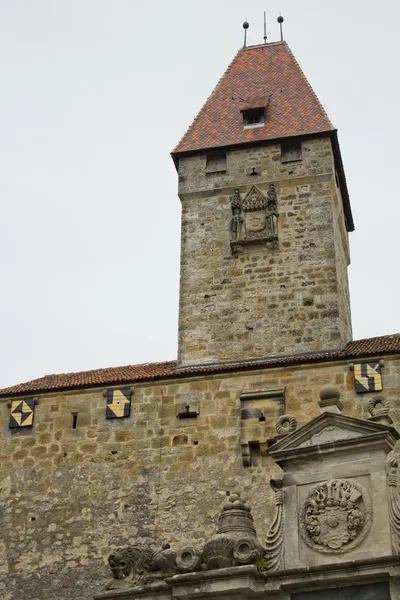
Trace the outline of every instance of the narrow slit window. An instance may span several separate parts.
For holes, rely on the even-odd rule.
[[[286,142],[281,144],[281,163],[293,162],[302,160],[302,149],[300,141],[292,141]]]
[[[72,428],[75,429],[77,428],[77,423],[78,413],[72,413]]]

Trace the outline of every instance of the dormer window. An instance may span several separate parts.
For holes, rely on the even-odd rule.
[[[254,108],[242,111],[243,113],[243,123],[245,129],[250,128],[260,127],[264,126],[265,120],[265,107],[260,108]]]

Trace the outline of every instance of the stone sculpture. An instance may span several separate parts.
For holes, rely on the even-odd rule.
[[[277,196],[274,184],[271,183],[269,189],[267,196],[268,201],[267,208],[267,227],[268,237],[275,238],[277,235],[277,219],[279,215],[277,211]]]
[[[190,546],[186,546],[178,551],[172,550],[168,544],[164,544],[161,551],[153,551],[150,547],[138,546],[128,546],[124,548],[119,548],[109,556],[108,562],[114,577],[107,585],[107,590],[131,587],[145,584],[157,579],[164,579],[178,573],[191,572],[243,565],[254,564],[264,559],[265,550],[257,539],[250,507],[238,492],[230,496],[224,505],[219,521],[216,535],[206,542],[201,552]]]
[[[400,493],[398,490],[398,459],[394,457],[391,457],[388,462],[389,470],[388,482],[389,490],[389,516],[392,538],[392,543],[393,549],[396,554],[400,554]]]
[[[274,184],[271,183],[266,198],[259,189],[253,186],[243,200],[242,200],[238,189],[235,189],[233,194],[230,198],[232,215],[230,223],[231,244],[233,250],[246,243],[259,242],[269,242],[277,240],[277,221],[278,217],[277,206],[277,196]]]
[[[259,543],[257,539],[250,507],[238,493],[230,495],[224,506],[219,521],[217,534],[205,544],[202,554],[202,564],[204,570],[222,568],[240,565],[253,564],[260,560],[264,557],[265,551]]]
[[[232,240],[236,241],[240,240],[241,236],[241,230],[243,221],[243,217],[241,215],[241,209],[242,207],[241,202],[241,198],[238,189],[234,189],[234,194],[230,197],[232,214],[231,222],[230,227],[231,232]]]
[[[162,547],[162,551],[154,551],[144,546],[128,546],[123,548],[119,548],[108,557],[108,562],[113,573],[114,579],[109,582],[106,589],[114,589],[122,587],[132,587],[146,583],[154,579],[159,579],[168,575],[172,575],[178,573],[178,568],[176,562],[177,553],[170,549],[170,545],[166,543]]]
[[[311,489],[304,502],[300,520],[300,530],[304,540],[312,549],[325,554],[335,554],[347,552],[360,544],[367,534],[371,524],[371,505],[369,497],[365,489],[357,482],[345,479],[336,479],[321,483]]]

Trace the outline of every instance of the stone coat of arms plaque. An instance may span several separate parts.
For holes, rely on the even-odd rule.
[[[278,235],[277,221],[279,216],[277,210],[277,196],[274,184],[271,183],[266,197],[256,186],[252,187],[243,200],[242,199],[238,189],[235,189],[233,194],[230,199],[232,215],[230,223],[231,247],[234,252],[244,245],[257,242],[276,242]]]

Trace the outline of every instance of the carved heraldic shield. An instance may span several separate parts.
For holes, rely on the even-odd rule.
[[[300,519],[300,529],[303,539],[312,549],[325,554],[338,554],[347,552],[360,544],[367,534],[371,524],[371,502],[365,489],[357,482],[345,479],[336,479],[319,484],[310,491],[305,500]]]

